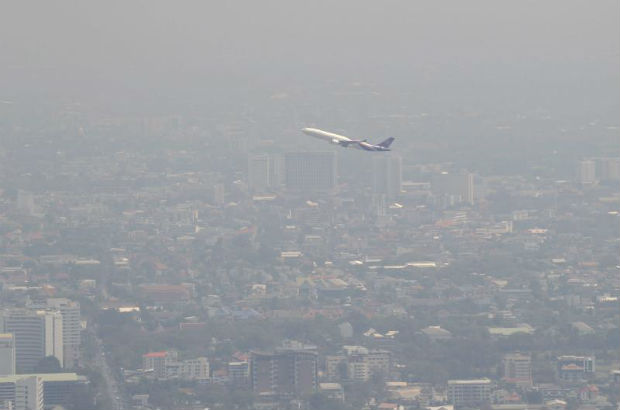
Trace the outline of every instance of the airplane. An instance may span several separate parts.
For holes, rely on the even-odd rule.
[[[375,145],[367,142],[367,140],[356,140],[340,135],[313,128],[302,128],[302,132],[313,137],[327,141],[331,143],[339,145],[346,148],[351,147],[368,151],[390,151],[389,147],[395,138],[391,137]]]

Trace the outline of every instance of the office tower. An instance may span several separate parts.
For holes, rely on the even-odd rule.
[[[336,185],[337,176],[336,163],[336,155],[332,152],[292,152],[285,154],[285,181],[286,189],[291,192],[328,192],[334,189]]]
[[[39,361],[46,356],[55,356],[62,366],[63,360],[63,341],[62,316],[59,311],[21,309],[11,309],[3,312],[0,321],[0,331],[13,334],[15,342],[16,373],[30,373],[34,371]]]
[[[579,162],[578,173],[578,181],[582,184],[592,184],[596,182],[596,162],[588,159],[589,160],[583,160]]]
[[[63,298],[51,298],[47,300],[47,307],[58,310],[61,314],[62,318],[63,340],[63,355],[64,363],[62,363],[64,368],[71,368],[79,366],[80,356],[81,333],[80,307],[79,303]]]
[[[601,181],[616,181],[620,180],[620,158],[614,157],[606,157],[598,159],[597,175],[598,175]]]
[[[401,193],[402,177],[402,159],[400,156],[393,154],[383,154],[373,157],[372,168],[373,194],[384,194],[389,200],[396,198]]]
[[[40,376],[34,375],[14,376],[0,376],[0,404],[14,410],[44,410],[44,399],[43,382]]]
[[[9,333],[0,333],[0,375],[15,375],[15,342],[13,334]]]
[[[532,380],[531,357],[528,355],[517,353],[505,355],[503,359],[504,374],[503,378],[506,382],[515,384],[521,387],[532,387]]]
[[[49,311],[38,311],[37,314],[43,316],[45,321],[44,356],[53,356],[58,359],[60,366],[63,366],[64,360],[63,320],[62,315],[59,311]]]
[[[315,392],[318,386],[317,363],[317,353],[306,350],[281,350],[274,353],[266,353],[252,352],[251,357],[250,378],[253,391],[258,394],[275,395],[288,395],[299,396]]]
[[[490,399],[491,387],[491,380],[484,378],[486,379],[470,380],[448,380],[448,401],[456,407],[465,406],[476,406],[484,403],[488,403]]]
[[[272,172],[271,160],[268,154],[250,154],[248,157],[248,185],[251,191],[256,192],[264,192],[271,187],[271,180]]]
[[[474,186],[474,177],[472,173],[465,172],[452,174],[452,173],[443,172],[433,176],[431,183],[433,193],[446,205],[454,205],[460,203],[464,203],[473,204],[475,199]]]

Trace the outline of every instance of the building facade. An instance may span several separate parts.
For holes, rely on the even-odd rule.
[[[78,302],[63,298],[51,298],[47,300],[47,308],[56,309],[61,313],[62,319],[63,345],[63,368],[71,368],[78,367],[80,363],[81,327],[80,310],[80,306]]]
[[[388,200],[392,200],[396,198],[400,195],[402,186],[402,159],[400,156],[393,154],[381,155],[373,157],[372,167],[373,190],[373,194],[384,194]]]
[[[492,383],[490,379],[477,379],[473,380],[448,380],[448,401],[456,407],[469,406],[477,406],[484,403],[488,403],[490,400]]]
[[[532,378],[531,357],[532,356],[518,353],[504,355],[503,362],[504,374],[503,378],[506,382],[515,384],[522,387],[532,387]]]
[[[250,378],[252,390],[256,393],[266,395],[289,396],[300,396],[316,391],[318,384],[317,353],[305,350],[283,350],[272,353],[253,352],[251,355]]]
[[[7,375],[14,375],[16,371],[15,356],[15,341],[14,337],[12,333],[0,333],[0,376]]]
[[[337,180],[336,154],[333,152],[290,152],[285,154],[285,183],[287,191],[292,192],[330,192],[335,188]]]
[[[63,361],[63,335],[62,316],[59,311],[51,310],[12,309],[3,311],[0,320],[0,331],[14,334],[16,373],[33,373],[40,360],[47,356],[55,356],[62,367]]]

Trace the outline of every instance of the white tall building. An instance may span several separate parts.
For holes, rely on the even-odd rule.
[[[63,325],[63,321],[62,314],[58,311],[38,311],[37,314],[43,316],[45,321],[45,341],[44,339],[45,352],[44,357],[53,356],[58,359],[60,366],[63,366],[64,360]]]
[[[79,366],[80,358],[81,332],[80,307],[79,303],[65,298],[51,298],[47,300],[47,306],[57,310],[61,313],[62,319],[63,343],[63,356],[64,362],[62,363],[64,368],[71,368]]]
[[[0,316],[0,331],[13,334],[15,343],[16,373],[32,373],[40,360],[47,356],[55,356],[62,366],[63,360],[63,337],[62,316],[60,311],[20,309],[10,309],[2,312]]]
[[[12,333],[0,333],[0,376],[5,375],[15,375],[15,341],[14,337]]]

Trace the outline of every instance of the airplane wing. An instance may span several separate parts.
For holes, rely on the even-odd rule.
[[[338,144],[344,147],[348,147],[351,144],[358,144],[362,142],[365,142],[365,140],[355,140],[350,139],[346,140],[342,140],[338,142]]]

